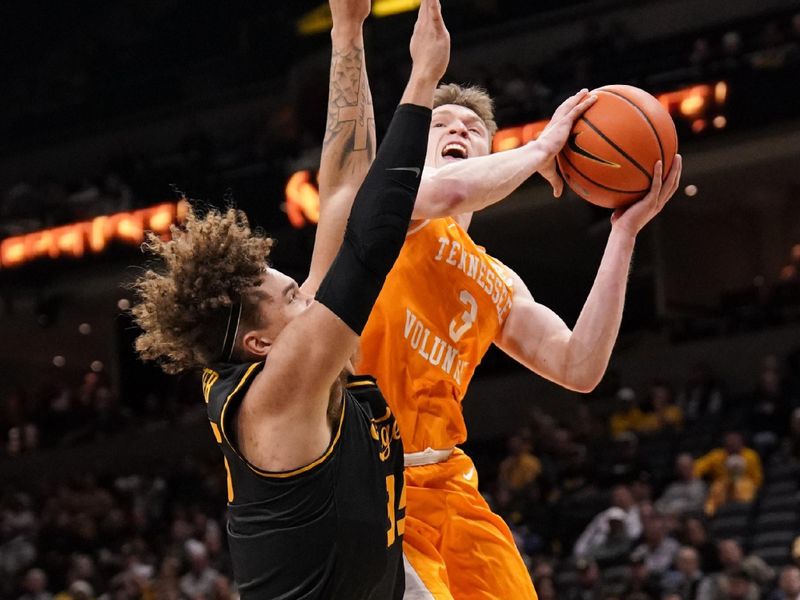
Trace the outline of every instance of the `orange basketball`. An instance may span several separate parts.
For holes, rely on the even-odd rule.
[[[593,90],[599,99],[576,121],[567,143],[557,157],[558,166],[567,184],[580,196],[591,203],[608,208],[624,207],[644,197],[650,189],[655,162],[659,160],[663,163],[663,180],[667,177],[677,151],[677,136],[675,126],[667,110],[650,94],[638,88],[625,85],[610,85]]]

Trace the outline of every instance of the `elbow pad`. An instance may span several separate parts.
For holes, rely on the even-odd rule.
[[[375,159],[355,199],[346,228],[342,246],[318,290],[316,299],[337,315],[356,333],[361,333],[382,287],[386,276],[395,262],[405,240],[423,170],[432,110],[417,105],[405,104],[398,107]]]

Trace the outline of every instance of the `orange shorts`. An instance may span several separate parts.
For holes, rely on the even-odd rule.
[[[404,550],[406,573],[406,592],[403,600],[536,600],[537,596],[529,574],[505,522],[493,512],[478,491],[478,477],[471,459],[457,448],[451,457],[442,463],[406,468],[405,473],[407,499]]]

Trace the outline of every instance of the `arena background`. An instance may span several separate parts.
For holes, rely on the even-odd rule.
[[[568,1],[442,0],[453,49],[446,80],[482,84],[497,98],[497,152],[525,142],[569,92],[611,83],[635,84],[660,97],[677,124],[684,167],[681,189],[638,240],[621,334],[607,376],[588,397],[568,392],[529,373],[495,350],[485,357],[465,401],[469,441],[487,498],[512,526],[542,598],[798,598],[800,557],[800,336],[800,14],[796,0],[574,0]],[[306,274],[314,236],[316,180],[327,95],[330,14],[321,0],[249,3],[171,1],[51,3],[12,0],[0,7],[0,73],[0,439],[0,597],[5,598],[208,598],[235,598],[224,543],[224,470],[208,430],[195,376],[172,379],[137,361],[131,349],[136,331],[125,312],[132,298],[125,286],[146,264],[138,248],[145,228],[163,231],[182,214],[175,189],[221,207],[231,198],[278,241],[273,265],[299,279]],[[517,271],[541,301],[573,324],[588,293],[610,228],[607,213],[569,194],[556,201],[544,181],[535,175],[508,199],[476,215],[470,230],[475,240]],[[415,17],[413,0],[376,0],[364,34],[379,138],[401,93],[410,67],[407,44]],[[739,431],[761,459],[765,480],[746,493],[728,481],[691,509],[659,503],[674,482],[673,462],[682,451],[697,458],[722,444],[726,431]],[[607,540],[610,506],[631,490],[643,537]],[[595,550],[574,552],[574,544],[590,521],[606,533]],[[676,558],[695,546],[702,561],[695,571]],[[720,554],[715,544],[733,538],[743,557]]]

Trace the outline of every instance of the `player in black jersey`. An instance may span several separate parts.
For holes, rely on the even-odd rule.
[[[410,46],[414,66],[406,90],[372,166],[365,175],[341,160],[344,176],[325,191],[334,195],[341,187],[360,185],[339,252],[317,289],[314,282],[301,286],[265,264],[272,240],[250,230],[245,214],[233,209],[201,215],[191,210],[183,228],[174,230],[170,242],[150,235],[147,247],[165,262],[161,272],[150,270],[136,282],[140,300],[132,311],[143,332],[135,344],[142,358],[158,361],[168,373],[203,367],[202,385],[212,429],[222,451],[228,476],[228,536],[236,580],[243,599],[399,599],[403,596],[402,539],[404,516],[403,456],[396,421],[370,378],[342,378],[374,302],[405,238],[424,161],[434,89],[449,60],[449,37],[441,17],[440,0],[423,0]],[[336,37],[345,32],[347,22],[360,24],[369,12],[365,0],[332,0]]]

